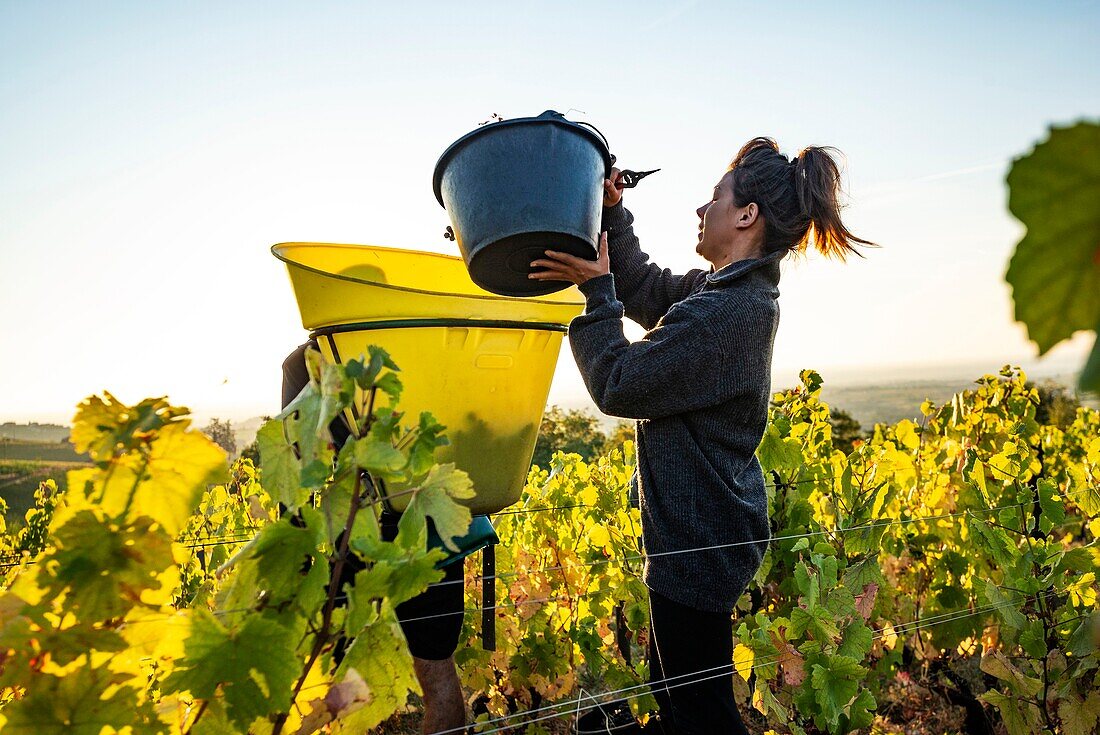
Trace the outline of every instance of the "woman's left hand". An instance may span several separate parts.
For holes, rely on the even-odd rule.
[[[592,261],[556,251],[545,251],[547,258],[532,261],[530,266],[544,269],[529,274],[529,278],[539,280],[551,280],[566,281],[579,285],[593,278],[606,274],[610,272],[607,238],[607,233],[603,232],[600,239],[598,260]]]

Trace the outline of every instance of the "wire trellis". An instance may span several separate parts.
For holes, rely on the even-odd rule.
[[[943,514],[880,521],[844,528],[822,530],[771,537],[769,543],[830,535],[841,535],[884,527],[990,513],[1013,508],[1031,507],[1031,501],[985,508],[971,509]],[[538,573],[633,562],[658,557],[734,548],[739,546],[759,544],[763,541],[750,540],[708,546],[640,554],[626,557],[611,558],[572,565],[563,564],[518,572],[505,572],[494,575],[474,577],[474,581],[497,579],[505,580],[519,576],[528,577]],[[243,543],[251,540],[253,536],[228,536],[214,537],[183,545],[190,548],[196,548]],[[25,561],[10,556],[6,559],[0,558],[0,570],[19,566],[24,563],[33,564],[35,560]],[[519,510],[515,512],[543,512],[593,506],[582,504],[574,506],[556,506]],[[1061,494],[1066,497],[1088,492],[1095,492],[1096,488],[1090,486]],[[429,584],[429,587],[459,584],[465,580],[454,580]]]
[[[733,663],[714,670],[704,670],[583,697],[536,710],[531,710],[480,723],[481,726],[506,722],[522,718],[525,725],[568,715],[570,710],[602,701],[657,684],[664,684],[670,689],[733,674]],[[884,526],[899,525],[994,512],[1019,507],[1030,507],[1032,502],[1010,504],[982,509],[971,509],[952,513],[897,519],[854,526],[846,529],[826,530],[773,537],[772,542],[825,535],[850,533]],[[984,606],[974,610],[967,609],[894,626],[892,634],[907,635],[916,631],[956,620],[987,613],[1023,602],[1028,596],[1019,599]],[[542,605],[571,597],[561,596],[526,600],[415,618],[405,622],[419,621],[459,614],[467,614],[532,605]],[[590,566],[643,559],[645,555],[599,560],[581,565],[560,565],[526,571],[530,574],[574,567]],[[724,544],[647,555],[651,556],[698,552],[756,542],[736,542]],[[244,543],[252,537],[244,536],[228,541],[225,537],[198,541],[193,547],[226,543]],[[213,611],[217,615],[256,612],[254,607]],[[129,622],[129,624],[171,620],[177,616],[156,616]],[[782,656],[773,659],[753,662],[751,670],[782,661]],[[568,508],[559,507],[524,509],[528,512],[540,512]],[[518,576],[514,573],[474,578],[478,580]],[[483,735],[502,731],[513,725],[506,725],[487,731],[483,731]],[[1065,496],[1094,490],[1092,487],[1062,494]],[[884,629],[872,639],[878,640],[891,632]],[[453,731],[439,731],[432,735],[447,735]],[[536,714],[543,715],[535,719],[527,719]]]
[[[478,726],[508,724],[488,730],[481,730],[479,735],[489,735],[515,726],[513,720],[523,720],[518,724],[526,725],[565,716],[588,704],[606,704],[621,698],[621,695],[660,685],[666,690],[732,675],[737,665],[732,663],[633,685],[597,694],[588,695],[536,709],[521,712],[477,723]],[[921,630],[967,618],[988,613],[1021,603],[1030,596],[1025,596],[1020,599],[983,606],[975,610],[964,609],[894,626],[891,630],[884,630],[872,636],[872,642],[893,635],[908,635]],[[749,671],[783,662],[783,655],[752,663]],[[463,732],[466,728],[452,728],[431,733],[431,735],[448,735]],[[542,715],[533,719],[526,719],[532,715]]]

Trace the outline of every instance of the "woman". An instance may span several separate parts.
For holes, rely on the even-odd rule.
[[[696,252],[712,264],[709,272],[694,270],[678,276],[649,262],[632,231],[633,216],[622,206],[616,171],[605,182],[603,228],[598,259],[592,262],[549,250],[530,277],[576,283],[586,297],[586,312],[572,321],[569,333],[573,354],[593,400],[604,414],[637,419],[637,481],[646,554],[644,580],[651,594],[650,680],[667,730],[705,735],[747,732],[737,712],[732,689],[733,607],[760,566],[771,536],[763,474],[755,454],[767,421],[773,342],[779,319],[780,260],[811,245],[827,256],[843,258],[866,241],[852,235],[841,221],[839,204],[840,170],[828,149],[811,146],[789,161],[770,138],[757,138],[743,147],[715,187],[711,200],[697,210],[700,222]],[[633,345],[623,335],[623,313],[650,331]]]

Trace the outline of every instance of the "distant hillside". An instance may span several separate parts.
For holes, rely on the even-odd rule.
[[[841,409],[847,412],[867,430],[877,423],[893,424],[903,419],[920,420],[920,404],[927,399],[938,405],[945,403],[956,393],[974,387],[973,381],[930,380],[926,381],[913,381],[871,386],[830,386],[827,382],[822,389],[822,399],[831,407]]]
[[[86,454],[78,454],[72,444],[67,441],[60,442],[52,441],[26,441],[7,439],[0,439],[0,461],[11,460],[18,460],[42,462],[90,462],[90,457]]]
[[[68,471],[80,467],[89,465],[91,459],[85,454],[78,454],[68,440],[56,440],[56,429],[63,429],[67,438],[68,428],[53,426],[54,431],[44,433],[51,439],[43,440],[21,440],[0,436],[0,497],[8,507],[6,523],[20,525],[26,512],[34,503],[34,493],[41,482],[47,479],[54,479],[60,488],[64,488]],[[31,427],[51,426],[31,424]],[[14,425],[6,423],[5,428]],[[26,429],[26,425],[17,428]]]
[[[936,376],[925,378],[888,379],[845,382],[831,381],[826,374],[821,398],[831,407],[844,410],[860,423],[864,430],[869,430],[877,423],[893,424],[905,418],[920,421],[920,404],[925,400],[930,400],[938,406],[943,405],[957,392],[976,388],[975,380],[981,373],[977,372],[971,377]],[[620,419],[600,415],[589,399],[561,403],[561,408],[586,410],[598,415],[604,431],[611,431]],[[1072,395],[1077,375],[1066,374],[1057,375],[1034,376],[1037,383],[1051,382],[1067,387]],[[772,391],[777,392],[790,388],[797,384],[797,379],[773,380]],[[1093,395],[1082,394],[1078,396],[1083,406],[1100,409],[1100,399]]]
[[[232,426],[238,452],[249,446],[255,439],[259,429],[266,419],[262,417],[254,417],[241,421],[233,421]]]
[[[10,422],[0,424],[0,439],[8,439],[20,441],[47,442],[60,442],[67,441],[70,433],[70,427],[53,424],[41,424],[34,422],[26,424],[18,424]]]
[[[868,431],[876,422],[892,424],[904,419],[920,420],[920,404],[925,400],[930,400],[938,406],[947,402],[957,392],[975,388],[975,379],[958,378],[945,379],[902,380],[874,385],[830,385],[827,380],[822,390],[822,399],[831,406],[845,410]],[[1049,382],[1072,388],[1075,383],[1075,376],[1052,376],[1035,381],[1039,383]],[[1080,395],[1082,405],[1100,408],[1095,397]],[[780,386],[773,386],[778,391]]]

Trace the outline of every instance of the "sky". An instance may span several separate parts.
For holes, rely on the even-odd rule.
[[[440,3],[69,3],[0,1],[0,421],[67,421],[83,396],[108,390],[126,402],[161,394],[203,416],[240,419],[277,412],[281,361],[305,336],[284,266],[268,250],[284,240],[359,243],[458,253],[441,235],[449,219],[432,194],[432,168],[446,146],[491,116],[524,117],[552,108],[600,127],[624,167],[662,170],[625,195],[644,249],[660,265],[680,270],[706,266],[694,253],[699,207],[740,145],[756,135],[771,135],[788,154],[811,144],[836,146],[845,154],[849,229],[883,246],[843,265],[813,257],[784,263],[773,384],[813,366],[829,381],[857,374],[876,381],[952,363],[985,373],[1007,362],[1034,362],[1036,350],[1016,323],[1003,273],[1022,228],[1007,212],[1004,178],[1011,161],[1046,136],[1048,127],[1100,115],[1099,2],[803,3],[670,2]],[[549,399],[561,405],[583,405],[584,387],[565,348]],[[1093,339],[1083,332],[1037,364],[1079,366]]]

